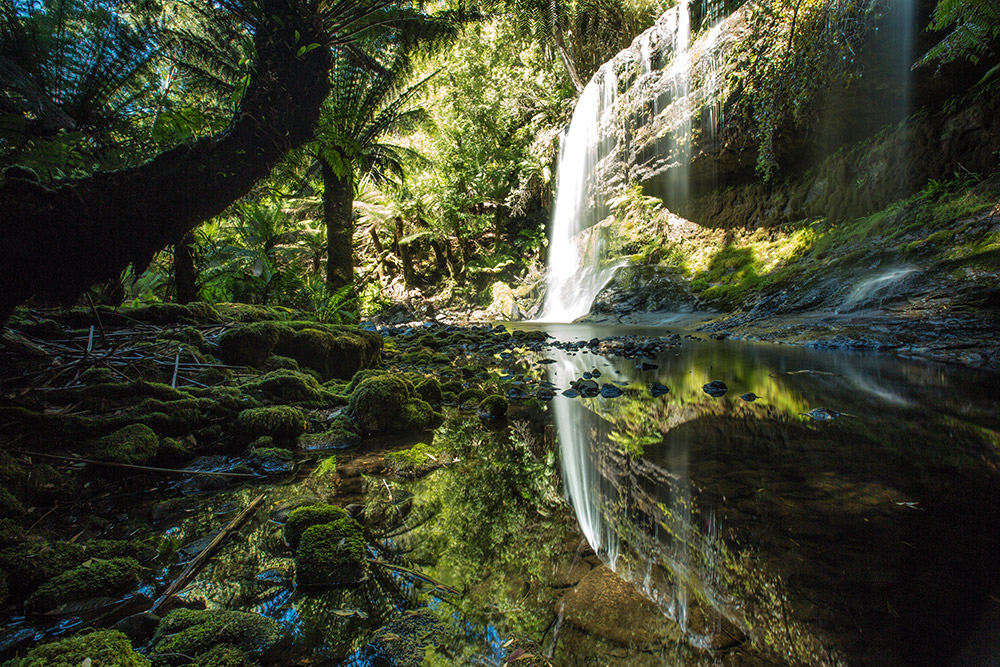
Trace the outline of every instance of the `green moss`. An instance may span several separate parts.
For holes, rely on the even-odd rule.
[[[303,367],[313,369],[319,373],[323,381],[333,378],[348,379],[360,370],[371,367],[378,362],[381,349],[381,336],[357,328],[324,326],[311,323],[292,333],[282,335],[275,348],[275,353],[294,358]]]
[[[8,518],[0,519],[0,548],[6,548],[19,543],[23,542],[26,537],[26,532],[18,523]]]
[[[0,550],[0,569],[8,574],[8,585],[15,598],[22,598],[27,595],[52,578],[83,563],[89,557],[85,549],[76,543],[56,542],[51,544],[28,541]]]
[[[272,355],[267,360],[264,367],[268,371],[284,369],[293,370],[299,370],[299,364],[294,358],[278,355]]]
[[[480,389],[475,387],[471,387],[464,390],[458,395],[458,399],[461,404],[469,406],[473,405],[477,405],[486,398],[486,393]]]
[[[154,461],[161,464],[176,464],[189,460],[193,454],[195,448],[186,440],[179,440],[174,438],[166,437],[161,440]]]
[[[251,441],[261,436],[271,436],[277,441],[293,439],[305,432],[306,428],[305,418],[300,410],[289,406],[273,406],[244,410],[238,415],[236,425],[239,432],[247,441]]]
[[[7,519],[19,519],[24,515],[26,510],[19,500],[5,488],[0,487],[0,518]]]
[[[307,374],[288,369],[281,369],[267,373],[259,379],[243,386],[244,390],[260,398],[276,402],[290,403],[297,402],[314,402],[319,400],[321,396],[321,387],[315,378]]]
[[[191,663],[191,667],[255,667],[259,664],[249,659],[242,651],[231,646],[221,645],[213,648],[198,657],[195,661]]]
[[[79,667],[89,660],[92,667],[150,667],[151,663],[144,657],[134,651],[129,640],[123,633],[112,630],[98,630],[90,633],[56,641],[35,647],[18,663],[18,667]]]
[[[411,431],[424,429],[431,425],[439,418],[430,404],[423,400],[418,398],[410,398],[403,406],[400,415],[400,428],[397,430],[404,430]]]
[[[439,381],[435,378],[428,378],[415,384],[415,391],[418,396],[425,401],[433,405],[440,405],[442,401],[442,387]]]
[[[254,467],[259,470],[267,474],[272,474],[289,472],[294,469],[293,461],[294,457],[292,450],[276,447],[258,447],[250,449],[249,456]]]
[[[281,625],[273,619],[252,613],[234,611],[178,609],[169,613],[159,624],[151,644],[150,653],[155,665],[179,665],[188,664],[214,651],[221,645],[237,649],[246,655],[256,658],[265,658],[279,650],[286,637]]]
[[[323,433],[313,434],[307,434],[300,437],[298,443],[300,448],[309,451],[319,451],[331,449],[339,449],[359,445],[362,439],[355,428],[348,429],[338,426],[334,426]]]
[[[464,389],[461,382],[456,380],[452,380],[441,384],[441,391],[444,393],[450,393],[456,395],[461,394]]]
[[[447,453],[443,447],[421,442],[410,448],[386,454],[384,459],[387,469],[391,472],[406,477],[419,477],[444,464]]]
[[[111,595],[124,592],[139,583],[141,567],[133,558],[115,558],[113,559],[92,559],[51,579],[40,587],[26,599],[24,607],[27,613],[45,613],[53,611],[60,605],[85,600],[92,597]]]
[[[352,518],[347,517],[328,523],[310,526],[303,533],[296,551],[296,581],[299,586],[340,586],[356,584],[364,578],[367,565],[365,558],[365,543],[360,525]]]
[[[81,374],[79,378],[80,382],[88,386],[112,383],[116,380],[115,374],[108,368],[95,366],[88,369]]]
[[[137,464],[146,463],[156,455],[160,444],[157,435],[150,427],[143,424],[132,424],[116,431],[98,441],[93,456],[100,460],[118,463]]]
[[[335,455],[332,455],[319,462],[319,463],[312,472],[310,476],[314,478],[322,478],[336,473],[337,468]]]
[[[508,401],[503,397],[495,394],[486,397],[479,403],[478,410],[479,414],[490,419],[501,419],[506,415],[508,408]]]
[[[201,399],[190,398],[186,400],[168,401],[162,401],[155,399],[145,399],[136,406],[130,408],[121,415],[122,421],[135,422],[144,424],[155,431],[167,435],[185,435],[200,425],[204,417],[210,415],[215,407],[212,402]]]
[[[297,508],[290,513],[284,528],[284,538],[287,543],[294,548],[298,546],[301,537],[305,530],[311,526],[329,523],[348,517],[346,511],[339,507],[326,504],[315,504]]]
[[[411,388],[406,380],[398,376],[384,373],[367,377],[360,382],[352,393],[348,405],[350,411],[364,432],[380,432],[397,431],[406,426],[401,419],[403,408],[410,396]]]
[[[281,337],[290,335],[291,331],[287,327],[272,322],[264,321],[232,328],[223,333],[218,340],[218,355],[226,364],[262,367]]]

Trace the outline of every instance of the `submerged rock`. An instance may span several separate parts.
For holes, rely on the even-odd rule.
[[[331,586],[349,586],[359,583],[364,579],[367,567],[365,555],[365,542],[361,528],[357,521],[347,516],[345,511],[344,517],[332,522],[308,527],[302,534],[295,555],[297,585],[304,587]]]
[[[614,385],[610,384],[604,384],[600,390],[600,395],[604,398],[615,398],[621,396],[624,392],[618,387]]]
[[[666,394],[670,392],[670,389],[664,385],[658,382],[653,382],[650,386],[650,392],[653,397],[658,397]]]
[[[156,657],[156,665],[186,665],[223,646],[235,649],[252,658],[273,658],[288,638],[279,622],[259,614],[235,611],[178,609],[168,614],[160,623],[151,643],[150,654]]]
[[[740,398],[746,402],[752,402],[760,398],[759,396],[752,392],[741,394]]]
[[[805,413],[800,413],[801,415],[810,417],[812,419],[818,421],[831,421],[841,416],[845,416],[845,413],[841,413],[836,411],[820,407],[821,408],[816,408]]]
[[[728,386],[723,382],[718,380],[714,380],[702,386],[704,392],[714,398],[718,398],[724,395],[728,392]]]

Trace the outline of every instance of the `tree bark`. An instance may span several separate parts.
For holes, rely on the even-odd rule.
[[[335,292],[353,283],[354,277],[353,250],[353,235],[354,231],[353,212],[354,190],[353,175],[350,171],[344,176],[337,175],[326,160],[322,160],[322,173],[324,186],[323,199],[323,208],[327,234],[328,251],[327,256],[327,286],[331,293]]]
[[[415,282],[415,275],[412,258],[412,254],[408,243],[402,243],[401,241],[404,237],[404,224],[401,217],[395,217],[395,244],[397,251],[397,255],[401,261],[404,284],[408,288],[413,286]]]
[[[187,232],[180,242],[174,245],[173,257],[174,283],[177,303],[184,304],[197,300],[197,276],[195,271],[192,247],[195,243],[193,232]]]
[[[329,44],[329,38],[314,3],[301,0],[259,0],[262,20],[254,35],[257,60],[252,79],[230,126],[222,133],[177,146],[136,167],[43,185],[19,178],[0,179],[0,323],[6,320],[14,306],[36,295],[70,302],[91,284],[118,276],[131,262],[139,273],[158,251],[179,240],[196,225],[217,215],[252,188],[289,150],[311,138],[321,104],[329,92],[330,49],[318,47],[298,56],[301,44]]]

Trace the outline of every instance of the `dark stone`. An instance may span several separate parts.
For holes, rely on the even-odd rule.
[[[707,394],[715,398],[721,397],[727,393],[728,389],[727,385],[723,382],[718,380],[714,380],[702,386],[704,392]]]
[[[752,392],[741,394],[740,398],[747,402],[752,402],[761,397]]]
[[[666,394],[670,392],[670,389],[664,385],[658,382],[653,382],[650,386],[650,392],[653,397],[658,397]]]
[[[149,612],[142,612],[125,617],[113,625],[111,629],[116,630],[125,634],[134,646],[141,646],[146,644],[153,636],[157,626],[161,620],[159,616]]]
[[[624,393],[619,387],[609,384],[605,384],[600,388],[600,393],[603,398],[615,398],[620,396]]]

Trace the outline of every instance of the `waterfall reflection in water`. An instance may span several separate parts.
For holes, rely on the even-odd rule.
[[[742,633],[791,664],[940,664],[968,662],[971,645],[996,657],[998,629],[989,624],[999,582],[994,559],[1000,543],[998,451],[1000,429],[995,400],[1000,384],[995,376],[887,357],[705,340],[660,353],[655,371],[638,371],[635,360],[552,350],[549,378],[561,387],[593,368],[627,385],[625,395],[616,399],[555,397],[552,407],[558,428],[567,491],[588,541],[626,578],[678,622],[695,645],[712,647]],[[850,415],[821,424],[802,414],[820,405]],[[724,398],[709,398],[700,386],[717,378],[731,388]],[[667,396],[653,399],[647,387],[654,379],[672,388]],[[602,332],[576,324],[565,329],[585,340]],[[751,404],[738,397],[749,390],[764,398]],[[979,639],[968,637],[979,626]]]

